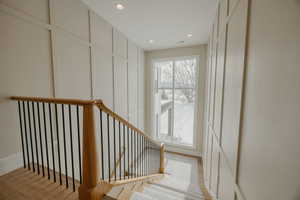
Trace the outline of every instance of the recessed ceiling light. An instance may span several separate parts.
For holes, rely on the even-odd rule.
[[[149,40],[149,43],[154,43],[154,40]]]
[[[187,34],[187,37],[191,38],[193,36],[190,32],[190,34]]]
[[[125,6],[123,4],[119,3],[118,3],[115,5],[116,9],[121,10],[125,9]]]

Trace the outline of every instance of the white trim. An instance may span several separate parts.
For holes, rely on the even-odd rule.
[[[23,160],[21,151],[19,152],[6,157],[0,159],[0,176],[1,176],[12,171],[21,167],[22,167],[23,163],[22,160]]]
[[[186,146],[179,146],[178,144],[178,146],[170,144],[165,144],[166,148],[167,152],[168,151],[184,154],[193,156],[201,158],[202,156],[201,152],[195,151],[195,149],[193,149],[183,148]]]

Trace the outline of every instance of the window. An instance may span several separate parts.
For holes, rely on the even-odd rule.
[[[157,139],[167,143],[190,146],[194,146],[194,126],[195,108],[197,73],[197,60],[194,56],[193,58],[175,59],[164,61],[160,61],[154,62],[155,72],[155,104],[156,133]]]

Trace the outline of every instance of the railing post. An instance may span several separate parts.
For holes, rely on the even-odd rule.
[[[162,143],[160,149],[160,173],[164,173],[165,171],[165,147],[164,143]]]
[[[97,186],[99,179],[100,165],[98,161],[97,149],[96,142],[96,137],[94,119],[93,104],[87,104],[89,105],[84,105],[83,110],[83,149],[82,147],[83,155],[83,182],[79,188],[79,200],[97,200],[101,199],[101,193],[98,188],[97,190]]]

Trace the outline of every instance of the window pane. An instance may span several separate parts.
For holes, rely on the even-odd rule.
[[[171,127],[171,117],[170,113],[172,110],[172,90],[168,89],[159,89],[160,99],[160,133],[159,137],[162,139],[168,137],[166,136],[170,135]]]
[[[195,89],[176,89],[174,93],[174,137],[182,144],[191,145],[193,144],[193,140],[194,116],[194,111],[195,93]]]
[[[160,62],[156,63],[157,70],[158,74],[157,73],[158,83],[158,88],[172,88],[173,76],[173,72],[172,61],[169,61],[165,62]]]
[[[175,88],[195,88],[196,82],[196,59],[184,59],[186,60],[181,60],[175,61]]]

